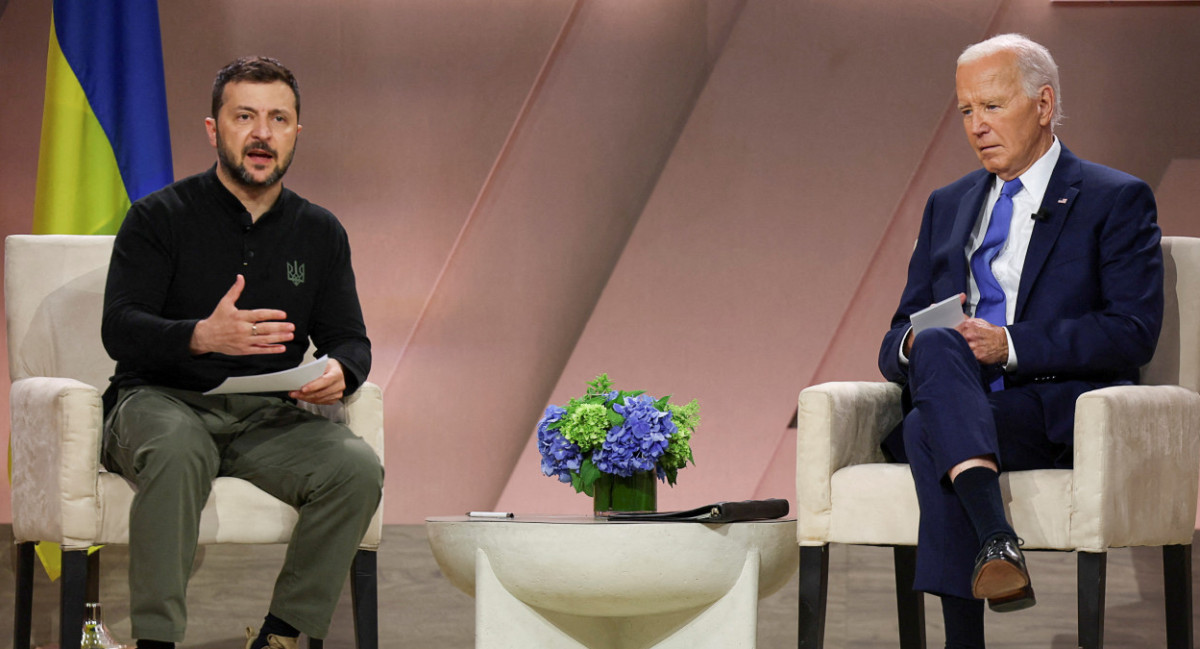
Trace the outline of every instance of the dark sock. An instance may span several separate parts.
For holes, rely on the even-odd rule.
[[[137,640],[136,645],[136,649],[175,649],[175,643],[171,642],[158,641],[154,640]]]
[[[944,621],[946,644],[946,649],[984,649],[984,600],[966,599],[950,596],[941,596],[941,601]]]
[[[998,473],[988,467],[973,467],[960,472],[953,482],[955,492],[962,503],[976,531],[981,546],[995,535],[1006,534],[1015,537],[1015,532],[1005,518]]]
[[[267,639],[268,635],[273,635],[281,637],[299,637],[299,631],[288,623],[278,618],[272,614],[268,613],[261,628],[258,636],[252,644],[250,649],[260,649],[267,646]]]

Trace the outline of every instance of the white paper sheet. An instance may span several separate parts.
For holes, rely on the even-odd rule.
[[[954,295],[917,312],[910,316],[910,321],[912,325],[914,335],[928,328],[944,327],[952,328],[959,324],[965,318],[959,296]]]
[[[204,393],[206,395],[213,395],[235,393],[277,392],[286,392],[298,389],[322,375],[325,370],[328,360],[326,355],[311,362],[288,370],[271,373],[251,376],[229,377],[217,387]]]

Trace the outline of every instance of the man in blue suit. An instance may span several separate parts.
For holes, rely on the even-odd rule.
[[[883,445],[892,458],[910,463],[921,509],[915,589],[941,596],[948,648],[983,647],[983,600],[996,611],[1018,610],[1036,603],[1017,533],[1005,519],[998,479],[999,471],[1071,467],[1075,400],[1082,392],[1110,385],[1137,382],[1138,368],[1149,361],[1157,344],[1163,309],[1160,238],[1153,195],[1147,184],[1127,174],[1076,158],[1053,133],[1061,117],[1057,66],[1046,48],[1020,35],[1001,35],[967,48],[957,61],[956,92],[966,135],[983,168],[933,192],[928,200],[901,301],[880,349],[879,365],[886,378],[904,385],[905,418]],[[914,336],[909,316],[925,307],[958,295],[966,317],[955,328],[929,328]]]

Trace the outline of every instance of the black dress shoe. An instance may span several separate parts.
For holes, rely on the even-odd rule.
[[[972,593],[974,597],[988,600],[989,607],[998,612],[1005,612],[1019,610],[1033,606],[1036,602],[1026,564],[1017,539],[1007,534],[1002,534],[989,539],[977,556],[972,577]]]

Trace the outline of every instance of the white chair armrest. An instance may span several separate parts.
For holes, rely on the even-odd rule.
[[[62,378],[34,377],[14,381],[10,394],[11,437],[13,460],[12,492],[14,537],[19,541],[42,540],[57,541],[67,545],[86,545],[95,537],[98,527],[98,483],[103,409],[99,391],[91,385],[72,379]]]
[[[1163,545],[1192,543],[1200,468],[1200,394],[1178,386],[1114,386],[1084,393],[1077,401],[1075,419],[1074,477],[1071,528],[1072,543],[1081,550],[1098,552],[1130,545]],[[1163,494],[1178,494],[1167,498]]]
[[[884,382],[831,382],[808,387],[800,393],[797,422],[797,501],[798,539],[802,543],[827,537],[831,507],[831,478],[834,472],[846,466],[885,461],[879,446],[886,434],[899,423],[901,415],[900,399],[901,389],[897,384]]]

